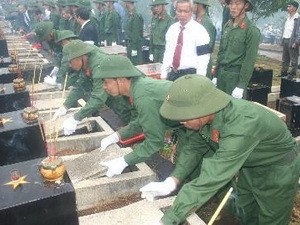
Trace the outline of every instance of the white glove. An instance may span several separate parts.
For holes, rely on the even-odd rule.
[[[88,40],[90,41],[85,41],[83,42],[89,44],[94,45],[94,41]]]
[[[153,201],[155,197],[164,196],[168,195],[176,189],[177,185],[175,181],[172,177],[168,177],[165,181],[161,182],[151,182],[140,189],[141,195],[142,198],[146,198],[149,201]]]
[[[62,106],[58,109],[57,109],[53,116],[52,121],[55,121],[57,118],[62,116],[66,114],[67,113],[67,109],[63,106]]]
[[[51,76],[49,75],[44,78],[44,83],[52,85],[56,85],[57,84],[56,81],[56,76]]]
[[[59,68],[55,66],[52,70],[50,74],[48,75],[51,77],[56,76],[59,70]]]
[[[153,61],[153,54],[150,54],[149,56],[149,60],[152,61]]]
[[[124,157],[120,157],[109,161],[104,162],[100,162],[100,165],[108,167],[108,169],[106,175],[108,177],[113,177],[115,175],[120,175],[124,169],[129,165],[125,162]]]
[[[119,136],[117,132],[114,132],[114,133],[103,139],[102,139],[100,144],[101,146],[101,151],[103,151],[110,145],[116,143],[120,140]]]
[[[233,91],[232,94],[233,97],[239,99],[241,99],[243,96],[244,89],[236,87]]]
[[[101,46],[106,46],[106,42],[102,41],[100,43]]]
[[[132,50],[131,52],[131,56],[134,56],[132,57],[137,56],[137,50]]]
[[[217,78],[215,76],[212,80],[212,82],[216,87],[217,83]]]
[[[116,46],[118,44],[116,42],[112,42],[112,46]]]
[[[73,116],[69,118],[64,121],[63,124],[64,135],[70,135],[75,132],[77,125],[80,122],[76,120],[73,117]]]

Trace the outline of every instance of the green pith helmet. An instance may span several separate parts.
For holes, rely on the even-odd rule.
[[[64,54],[66,54],[68,61],[70,61],[75,58],[82,56],[89,53],[90,52],[94,49],[92,45],[90,44],[84,43],[83,41],[79,40],[74,40],[64,46],[63,49]]]
[[[64,0],[57,0],[56,4],[60,7],[65,7],[66,5],[66,1]]]
[[[150,4],[149,3],[150,6],[161,5],[166,5],[169,3],[164,0],[152,0]]]
[[[207,6],[211,6],[211,4],[210,0],[195,0],[192,2],[202,4]]]
[[[37,38],[41,41],[45,41],[47,36],[50,34],[53,29],[54,26],[52,22],[48,21],[46,22],[41,22],[36,25],[35,31]]]
[[[254,5],[253,4],[253,0],[244,0],[249,3],[249,9],[248,7],[247,11],[251,11],[253,9]],[[225,1],[228,6],[231,0],[225,0]]]
[[[102,0],[93,0],[94,3],[97,3],[105,5],[105,2]]]
[[[66,0],[65,6],[77,6],[77,1],[75,0]]]
[[[134,3],[138,1],[136,0],[121,0],[124,2],[130,2]]]
[[[186,75],[176,80],[171,86],[168,92],[166,99],[160,109],[160,114],[167,119],[173,120],[182,121],[193,119],[206,116],[217,112],[224,108],[230,101],[231,97],[227,94],[220,90],[216,88],[214,84],[209,79],[204,76],[200,75]]]
[[[58,43],[63,40],[71,38],[77,38],[79,37],[75,35],[72,31],[68,30],[60,30],[56,32],[55,42]]]
[[[77,0],[77,6],[80,7],[87,8],[85,9],[91,10],[92,9],[91,5],[90,0]]]
[[[117,2],[119,0],[103,0],[103,2]]]
[[[44,3],[44,5],[49,5],[47,6],[55,7],[55,2],[51,0],[45,0]]]
[[[119,55],[108,55],[103,59],[101,69],[100,67],[101,75],[102,79],[119,78],[134,77],[143,76],[143,75],[131,62],[127,57]]]

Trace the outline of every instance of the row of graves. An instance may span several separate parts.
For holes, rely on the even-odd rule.
[[[121,175],[109,179],[105,175],[107,168],[100,166],[99,162],[122,156],[132,151],[131,146],[144,138],[143,134],[110,146],[107,151],[99,151],[101,140],[111,134],[123,125],[116,115],[108,108],[102,109],[98,116],[87,118],[80,122],[75,133],[69,136],[64,136],[61,127],[63,120],[78,111],[83,104],[79,102],[78,107],[70,109],[67,114],[55,121],[51,121],[53,114],[63,103],[69,92],[65,87],[61,90],[54,86],[48,85],[42,82],[44,77],[51,62],[37,49],[33,48],[31,44],[20,36],[10,34],[10,30],[4,22],[0,21],[1,32],[0,43],[0,190],[0,220],[2,225],[33,225],[38,224],[51,225],[55,224],[59,225],[126,224],[152,224],[160,219],[164,210],[170,206],[174,200],[174,196],[149,203],[139,198],[139,189],[149,182],[163,179],[168,175],[161,171],[171,170],[174,165],[158,155],[152,162],[137,164],[126,169]],[[299,96],[298,80],[291,80],[283,77],[279,95],[279,90],[273,90],[272,83],[273,71],[256,68],[247,91],[247,99],[256,102],[264,107],[269,104],[270,98],[277,103],[278,111],[268,108],[284,120],[295,136],[300,129],[299,112]],[[159,80],[161,63],[149,63],[136,67],[146,75]],[[126,55],[126,49],[122,46],[101,47],[103,51],[109,54],[119,54]],[[187,224],[206,224],[196,214],[192,214],[187,220]],[[110,204],[117,205],[117,209],[105,208]],[[95,213],[93,209],[103,207]],[[166,161],[169,167],[166,170]]]

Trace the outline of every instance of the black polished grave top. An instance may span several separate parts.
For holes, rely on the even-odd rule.
[[[4,88],[5,88],[4,92],[0,92],[0,113],[4,113],[18,110],[23,109],[30,106],[30,101],[29,92],[27,91],[19,92],[15,92],[13,88],[13,84],[11,83],[7,84],[4,84]]]
[[[35,126],[39,123],[36,122],[36,123],[27,124],[22,118],[22,116],[23,110],[16,110],[18,111],[14,111],[0,114],[1,118],[5,118],[6,119],[11,118],[11,121],[13,122],[9,122],[5,123],[3,127],[0,127],[0,133],[15,130],[21,129],[26,127]]]
[[[39,166],[43,158],[32,160],[0,167],[0,224],[7,225],[77,225],[78,221],[74,188],[66,172],[64,178],[60,184],[52,183],[44,181],[39,172]],[[23,184],[15,189],[10,185],[4,185],[11,180],[10,177],[10,172],[13,170],[18,170],[21,174],[21,176],[27,175],[25,180],[30,183]]]

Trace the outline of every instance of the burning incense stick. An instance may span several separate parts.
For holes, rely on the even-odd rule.
[[[32,84],[31,99],[31,103],[32,107],[34,102],[33,101],[34,88],[34,85],[36,73],[36,69],[37,65],[35,64],[33,73]]]
[[[28,55],[27,55],[23,69],[25,71],[28,60],[31,52],[31,47],[28,52]]]
[[[67,72],[65,77],[63,89],[62,96],[63,100],[64,99],[66,87],[67,82],[68,78],[68,72]]]
[[[40,81],[42,73],[43,68],[43,64],[40,64],[40,71],[38,81],[38,85],[40,82]]]

